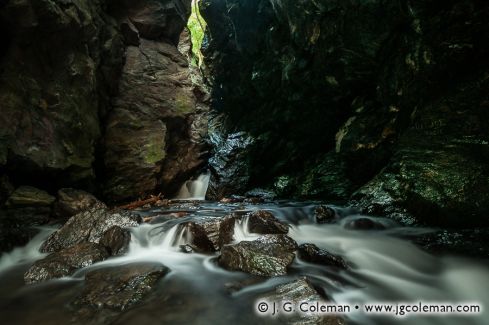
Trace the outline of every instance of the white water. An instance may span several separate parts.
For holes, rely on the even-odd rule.
[[[370,304],[380,302],[397,303],[401,302],[415,304],[419,302],[456,304],[475,303],[488,306],[489,300],[489,269],[472,260],[450,257],[435,257],[422,251],[410,242],[376,232],[367,232],[346,230],[339,225],[320,226],[316,225],[301,225],[292,228],[289,235],[299,243],[314,243],[319,247],[342,256],[353,266],[351,274],[344,272],[342,276],[358,286],[357,288],[345,288],[338,284],[331,297],[337,303],[353,305]],[[370,319],[361,313],[351,313],[349,318],[363,325],[386,324],[398,323],[418,325],[439,324],[447,325],[470,324],[484,325],[489,323],[487,314],[460,318],[460,316],[426,316],[420,317],[410,316],[402,319],[389,317]]]
[[[235,243],[238,243],[242,241],[252,241],[256,239],[261,236],[258,234],[250,233],[248,223],[249,223],[249,219],[248,217],[244,217],[235,221],[234,232],[233,238]]]
[[[50,234],[56,230],[53,228],[40,228],[40,232],[24,247],[18,247],[7,253],[3,253],[0,257],[0,274],[4,271],[19,264],[32,262],[46,255],[39,252],[40,247]]]
[[[168,286],[176,281],[177,292],[194,291],[200,302],[221,307],[217,308],[209,307],[214,315],[202,314],[200,324],[205,323],[207,317],[224,317],[243,301],[254,300],[265,291],[271,290],[281,282],[288,281],[298,276],[307,276],[324,289],[334,302],[341,304],[366,304],[378,302],[398,302],[415,303],[419,302],[462,303],[478,303],[489,307],[489,268],[476,260],[451,257],[436,257],[422,251],[409,241],[394,236],[399,235],[411,235],[424,233],[429,230],[416,228],[399,228],[388,219],[375,219],[389,229],[382,231],[357,231],[344,229],[347,223],[358,216],[349,214],[341,217],[338,223],[321,225],[311,223],[313,206],[288,206],[284,207],[264,207],[281,219],[293,223],[289,235],[299,243],[313,243],[321,248],[342,256],[351,266],[351,271],[340,271],[317,265],[308,264],[297,258],[292,267],[291,276],[272,278],[266,281],[248,285],[231,295],[223,295],[224,283],[249,277],[241,273],[227,271],[214,263],[217,255],[187,254],[180,252],[180,246],[192,242],[187,228],[172,220],[156,225],[145,224],[131,230],[132,236],[129,252],[126,256],[112,258],[79,271],[71,279],[79,282],[87,271],[98,268],[141,262],[153,262],[160,263],[170,268],[171,272],[165,279],[163,294]],[[388,316],[373,318],[358,311],[345,316],[356,324],[368,325],[387,324],[432,325],[456,325],[460,324],[479,325],[488,325],[487,314],[469,317],[449,316],[411,316],[401,319]],[[51,230],[46,230],[24,247],[3,255],[0,261],[0,273],[19,263],[31,262],[44,256],[37,251],[41,243]],[[247,217],[234,226],[234,241],[253,240],[261,235],[249,233]],[[232,207],[203,202],[201,209],[190,218],[198,218],[219,208]],[[158,314],[161,307],[158,303],[150,313]],[[249,307],[239,313],[254,313]],[[189,314],[196,311],[189,304]],[[28,311],[29,306],[24,306],[21,311]],[[137,308],[133,314],[138,317]],[[53,309],[64,307],[52,306]]]
[[[205,174],[201,174],[196,180],[189,180],[184,183],[181,188],[176,198],[176,199],[187,200],[205,200],[206,194],[208,188],[210,177],[210,172]]]

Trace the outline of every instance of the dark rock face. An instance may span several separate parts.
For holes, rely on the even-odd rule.
[[[34,263],[34,265],[24,274],[24,279],[27,284],[30,284],[71,275],[75,270],[92,265],[92,264],[106,259],[109,255],[105,247],[94,243],[82,243],[59,251],[49,255],[45,258]]]
[[[434,254],[455,254],[467,257],[478,257],[489,258],[489,244],[486,239],[489,238],[489,228],[477,228],[479,229],[452,230],[438,230],[432,233],[426,234],[413,239],[414,243],[420,246],[424,249]]]
[[[190,1],[126,1],[122,4],[114,4],[116,14],[130,44],[126,49],[126,59],[119,85],[119,93],[113,100],[114,106],[108,117],[106,129],[104,158],[106,177],[105,192],[110,200],[124,200],[150,193],[156,189],[171,194],[177,190],[179,186],[203,165],[204,159],[206,129],[205,116],[207,109],[196,93],[205,93],[197,78],[192,79],[187,56],[179,52],[177,48],[179,38],[186,23],[186,18],[190,13]],[[139,37],[137,43],[134,37]]]
[[[60,189],[53,215],[61,219],[68,218],[97,204],[95,198],[86,193],[68,189],[72,187],[88,190],[111,202],[135,199],[150,194],[161,193],[172,196],[183,182],[202,168],[206,160],[207,117],[209,97],[197,68],[190,67],[188,54],[178,52],[180,37],[190,14],[191,0],[97,1],[45,1],[26,0],[1,2],[0,11],[0,25],[6,31],[0,51],[0,101],[2,106],[0,120],[0,236],[9,245],[0,245],[0,250],[24,243],[31,235],[30,226],[48,223],[53,207],[52,196],[24,186],[12,193],[11,186],[34,185],[55,194]],[[7,210],[1,207],[10,196]],[[182,37],[182,43],[189,42],[189,38]]]
[[[59,190],[57,194],[57,200],[54,207],[54,213],[57,217],[62,218],[69,218],[79,213],[92,208],[96,207],[104,209],[105,205],[92,195],[85,191],[68,188],[64,188]]]
[[[191,244],[194,250],[201,252],[213,252],[219,250],[224,245],[232,242],[234,233],[234,228],[236,217],[231,215],[232,216],[220,217],[214,217],[204,218],[200,220],[184,224],[184,225],[190,233],[192,237],[192,241]]]
[[[206,49],[208,72],[212,78],[214,107],[228,117],[229,134],[241,129],[258,140],[249,150],[249,182],[255,186],[275,186],[281,195],[349,201],[370,213],[387,215],[405,222],[460,227],[488,225],[489,191],[487,107],[489,101],[487,76],[488,71],[489,35],[487,3],[478,0],[437,2],[415,1],[387,2],[381,1],[304,1],[284,0],[279,3],[263,0],[237,1],[204,0],[201,11],[209,25],[209,43]]]
[[[128,252],[131,239],[131,234],[128,229],[124,229],[118,226],[113,226],[106,231],[103,235],[99,242],[103,246],[107,248],[112,256],[122,255]]]
[[[209,137],[214,150],[213,156],[209,160],[209,164],[211,175],[207,196],[209,199],[218,200],[233,195],[242,195],[248,188],[250,180],[251,171],[249,161],[250,147],[254,141],[252,137],[244,132],[240,132],[228,134],[226,132],[226,123],[225,118],[221,115],[216,115],[211,118],[209,122]]]
[[[261,298],[265,301],[272,302],[291,302],[295,307],[301,303],[306,302],[315,303],[323,300],[319,294],[309,282],[307,278],[303,277],[292,282],[283,284],[276,287],[275,291],[267,294]],[[284,317],[283,314],[278,314],[279,320],[284,323],[291,324],[302,324],[313,325],[317,324],[328,325],[336,325],[345,324],[344,320],[336,316],[325,316],[318,314],[297,313],[299,312],[285,315]]]
[[[30,186],[22,186],[14,190],[14,188],[5,177],[0,186],[6,198],[6,202],[0,202],[0,252],[7,251],[15,247],[26,244],[38,231],[35,227],[45,224],[50,221],[52,210],[52,205],[55,198],[44,191]]]
[[[249,218],[248,223],[249,231],[253,233],[264,234],[287,234],[289,230],[289,226],[281,222],[270,212],[261,210],[252,213],[247,217]]]
[[[82,293],[75,301],[75,305],[84,305],[99,309],[107,308],[122,311],[128,308],[143,299],[145,295],[149,293],[159,280],[169,272],[168,268],[162,265],[150,263],[145,263],[141,264],[131,264],[108,269],[102,269],[90,272],[86,275],[85,282],[85,286]]]
[[[0,117],[0,166],[6,165],[13,177],[22,181],[35,181],[54,185],[74,185],[84,183],[94,178],[92,164],[95,158],[95,145],[101,134],[99,115],[107,110],[110,94],[116,89],[117,73],[121,66],[123,58],[122,43],[114,20],[105,13],[100,2],[83,0],[66,2],[24,1],[9,2],[0,9],[0,20],[7,28],[9,41],[5,52],[0,58],[0,101],[2,105],[2,113]]]
[[[8,207],[48,207],[52,205],[56,199],[50,195],[46,192],[33,187],[27,186],[22,186],[15,190],[8,199],[6,203],[7,208]]]
[[[9,178],[5,175],[1,175],[3,176],[0,176],[0,205],[3,205],[13,192],[14,192],[15,188],[10,182]]]
[[[283,275],[287,273],[287,267],[293,262],[297,245],[290,237],[283,235],[265,235],[253,241],[246,241],[235,244],[222,246],[221,255],[219,258],[219,264],[223,267],[229,270],[240,271],[261,276],[272,276]]]
[[[104,194],[106,199],[116,201],[132,199],[155,192],[173,194],[181,183],[195,173],[205,162],[206,115],[208,108],[204,102],[208,99],[198,71],[188,66],[188,57],[176,49],[190,13],[191,0],[93,1],[88,0],[57,2],[28,0],[4,3],[0,9],[0,25],[8,31],[0,55],[0,101],[3,105],[0,120],[0,168],[10,176],[14,184],[28,184],[48,186],[52,192],[64,187],[76,187]]]
[[[114,226],[118,226],[122,228],[138,226],[142,222],[141,217],[128,212],[110,212],[105,209],[99,209],[95,208],[78,214],[69,219],[64,226],[51,235],[43,244],[41,248],[41,252],[54,252],[73,245],[86,242],[99,243],[105,232]]]
[[[342,269],[347,269],[348,267],[347,263],[339,256],[330,253],[324,250],[319,249],[316,245],[312,244],[303,244],[299,246],[298,253],[298,257],[303,260],[310,263],[319,264],[327,266],[331,266],[336,267]]]

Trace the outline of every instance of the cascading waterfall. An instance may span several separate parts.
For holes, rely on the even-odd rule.
[[[473,302],[489,307],[489,270],[485,264],[474,260],[451,257],[437,257],[424,252],[403,237],[424,234],[431,230],[427,229],[400,227],[389,219],[374,218],[385,226],[386,230],[366,231],[348,229],[347,225],[353,220],[367,217],[357,215],[348,209],[337,209],[340,220],[330,224],[316,224],[313,216],[314,206],[306,203],[266,204],[261,206],[222,204],[210,202],[203,202],[185,218],[168,220],[155,224],[144,224],[130,230],[132,235],[129,251],[126,255],[112,258],[80,270],[71,277],[50,281],[40,286],[24,286],[22,281],[11,281],[16,277],[20,277],[31,262],[43,256],[37,252],[42,238],[46,237],[46,232],[42,233],[23,249],[16,250],[14,255],[5,255],[0,261],[0,314],[5,323],[25,323],[42,316],[41,325],[54,321],[68,323],[72,316],[67,311],[65,315],[59,310],[65,310],[66,297],[76,296],[82,288],[84,275],[94,269],[135,263],[148,262],[166,265],[171,271],[162,281],[154,296],[140,307],[123,312],[132,322],[159,323],[184,323],[189,321],[189,314],[199,314],[198,324],[218,323],[224,319],[240,324],[275,323],[273,318],[262,318],[254,313],[253,307],[258,298],[278,285],[305,276],[326,293],[337,304],[366,304],[376,302],[441,302],[454,303]],[[289,236],[299,244],[312,243],[332,253],[341,255],[351,266],[350,270],[342,271],[315,264],[309,264],[296,257],[287,276],[259,279],[244,273],[226,271],[216,263],[219,254],[188,254],[181,251],[180,246],[193,243],[186,223],[204,218],[225,216],[238,209],[242,213],[259,209],[271,211],[280,221],[290,224]],[[400,319],[386,316],[373,316],[355,312],[345,316],[350,324],[385,325],[399,322],[410,325],[456,325],[461,324],[487,325],[487,315],[469,316],[411,316]],[[234,223],[234,242],[253,240],[262,235],[249,232],[248,217]],[[247,283],[231,294],[224,289],[231,283]],[[168,308],[162,312],[162,300],[166,307],[173,301],[176,309]],[[185,313],[176,307],[183,302],[185,307]],[[11,298],[14,303],[5,305]]]
[[[210,172],[202,174],[195,180],[189,180],[184,183],[181,188],[176,198],[182,200],[205,200],[206,195],[209,184],[210,178]]]

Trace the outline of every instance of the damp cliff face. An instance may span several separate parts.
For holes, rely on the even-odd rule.
[[[61,188],[74,188],[88,190],[111,204],[159,193],[169,196],[177,192],[180,185],[205,165],[208,100],[199,72],[189,65],[191,45],[185,28],[190,12],[190,0],[140,1],[77,1],[22,0],[18,1],[2,1],[0,5],[0,24],[5,32],[0,52],[0,252],[23,244],[36,233],[35,227],[66,217],[57,212],[65,200],[91,202],[87,193]]]
[[[213,108],[227,115],[229,133],[239,130],[249,132],[256,140],[250,150],[250,186],[274,186],[282,195],[324,199],[349,200],[371,213],[388,215],[410,222],[450,226],[488,225],[489,189],[487,112],[488,108],[489,65],[486,58],[489,53],[488,5],[483,1],[334,1],[256,0],[250,1],[224,0],[203,0],[200,8],[209,26],[205,55],[213,90]]]
[[[3,1],[0,10],[0,22],[6,33],[0,54],[0,173],[7,176],[14,185],[34,185],[53,192],[61,187],[81,187],[97,192],[112,201],[128,200],[156,192],[171,194],[184,181],[205,163],[201,153],[206,149],[203,143],[206,130],[204,92],[191,76],[187,53],[180,53],[177,48],[190,12],[190,0],[144,1],[34,1]]]
[[[106,125],[104,160],[105,164],[104,175],[107,179],[105,186],[105,191],[108,197],[116,200],[132,198],[142,193],[148,193],[158,188],[168,194],[175,193],[183,182],[192,176],[205,162],[203,155],[207,127],[206,116],[205,91],[200,85],[198,72],[192,71],[189,65],[189,53],[179,53],[179,43],[189,43],[189,38],[182,34],[190,13],[190,1],[178,1],[136,1],[114,2],[114,15],[119,23],[126,42],[126,58],[119,84],[119,93],[113,100],[113,109],[108,115]]]

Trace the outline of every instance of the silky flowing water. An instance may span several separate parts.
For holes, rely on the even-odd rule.
[[[226,204],[202,202],[176,208],[180,212],[184,209],[188,213],[185,217],[173,219],[161,218],[159,223],[145,224],[133,229],[129,253],[125,256],[112,258],[76,272],[73,276],[29,286],[23,284],[23,274],[34,261],[44,256],[37,251],[41,243],[55,229],[43,229],[27,246],[3,255],[0,261],[0,319],[3,324],[62,324],[77,323],[77,310],[70,304],[82,289],[86,272],[98,268],[111,268],[126,264],[150,261],[166,265],[172,270],[142,302],[117,315],[101,313],[90,321],[95,324],[109,322],[116,324],[264,324],[277,322],[274,318],[260,316],[255,310],[257,299],[281,284],[305,276],[334,302],[340,304],[360,305],[378,302],[415,302],[474,303],[489,306],[489,268],[486,261],[453,256],[433,256],[421,250],[408,239],[414,236],[429,232],[429,229],[400,227],[390,220],[377,218],[387,229],[374,231],[348,230],[345,226],[350,220],[361,217],[351,209],[335,208],[339,217],[336,223],[319,225],[314,220],[314,204],[282,202],[258,205]],[[300,244],[312,243],[332,253],[341,255],[351,266],[350,270],[344,271],[303,262],[296,257],[287,276],[262,279],[239,272],[230,272],[219,267],[216,262],[218,255],[187,254],[180,252],[180,246],[189,241],[189,235],[179,223],[204,217],[220,217],[235,211],[243,213],[258,209],[270,210],[277,218],[291,225],[289,235]],[[488,313],[468,316],[411,316],[400,318],[366,315],[361,310],[342,315],[350,324],[489,324]],[[255,239],[259,236],[248,231],[246,218],[235,224],[235,242]],[[168,214],[174,208],[144,211],[146,215]],[[229,289],[238,286],[234,291]]]

